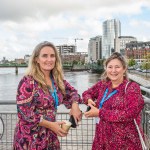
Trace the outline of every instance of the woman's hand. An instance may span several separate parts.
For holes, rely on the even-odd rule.
[[[67,136],[67,132],[62,129],[61,126],[61,125],[65,123],[66,122],[61,121],[63,122],[49,122],[49,127],[52,131],[58,135],[58,136],[63,137]]]
[[[91,109],[89,111],[84,113],[85,117],[99,117],[99,109],[95,107],[91,104],[89,104],[87,105],[91,107]]]
[[[95,102],[91,99],[88,99],[88,106],[90,104],[94,106],[96,106]]]
[[[73,115],[74,118],[77,125],[78,125],[78,121],[81,121],[82,117],[82,112],[79,107],[79,105],[75,102],[73,102],[72,107],[69,114],[72,115]]]

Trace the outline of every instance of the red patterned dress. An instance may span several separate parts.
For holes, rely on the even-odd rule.
[[[56,121],[56,111],[53,97],[49,93],[45,93],[38,85],[36,81],[30,76],[25,76],[20,82],[18,87],[17,96],[17,103],[18,119],[18,123],[17,123],[14,135],[14,139],[13,148],[15,150],[60,150],[60,146],[59,141],[56,134],[54,132],[47,128],[38,125],[40,121],[41,116],[45,119],[53,122]],[[74,100],[80,102],[80,98],[75,89],[66,81],[64,81],[66,92],[66,97],[64,97],[60,91],[58,89],[57,85],[55,84],[59,101],[59,104],[65,104],[66,108],[71,108],[72,102]]]
[[[142,149],[139,138],[138,133],[133,120],[135,118],[142,132],[141,125],[141,109],[142,111],[144,105],[144,101],[141,94],[140,88],[138,84],[134,82],[130,82],[125,93],[125,87],[128,81],[124,80],[122,84],[121,84],[116,88],[117,92],[117,93],[112,96],[106,101],[104,103],[102,107],[99,111],[99,115],[100,121],[96,124],[96,128],[94,140],[92,147],[92,150],[142,150]],[[82,94],[83,98],[85,104],[87,104],[87,100],[90,98],[97,101],[96,104],[99,109],[99,104],[101,100],[106,89],[107,87],[108,89],[108,96],[113,90],[111,85],[111,81],[105,82],[100,81],[92,87],[90,88]]]

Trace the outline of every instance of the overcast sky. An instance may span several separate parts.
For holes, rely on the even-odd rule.
[[[110,19],[119,19],[121,23],[121,36],[135,36],[138,41],[150,41],[150,0],[73,0],[8,0],[0,0],[0,61],[4,56],[7,59],[12,60],[16,58],[23,58],[25,54],[31,54],[33,49],[39,42],[44,41],[52,41],[55,45],[64,44],[75,44],[75,38],[84,39],[82,40],[77,40],[77,46],[78,51],[87,52],[88,44],[89,39],[98,35],[102,35],[102,24],[105,20]]]

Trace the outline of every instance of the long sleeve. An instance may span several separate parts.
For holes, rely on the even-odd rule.
[[[77,90],[73,87],[65,80],[64,81],[65,89],[66,93],[65,97],[63,99],[63,103],[69,110],[71,108],[72,104],[73,101],[77,101],[78,103],[82,103],[82,101],[79,94],[78,94]]]
[[[26,123],[30,124],[29,123],[33,124],[33,126],[39,123],[40,119],[42,115],[41,115],[36,111],[35,110],[34,92],[34,86],[33,79],[30,78],[32,77],[24,77],[20,82],[18,88],[17,95],[16,99],[17,97],[17,104],[18,116],[20,120],[26,124]]]
[[[100,81],[98,82],[90,88],[88,90],[84,91],[82,95],[83,99],[83,101],[86,105],[89,98],[90,99],[94,100],[98,98],[99,93],[99,89],[101,86],[102,82]]]
[[[133,121],[134,118],[138,118],[137,117],[143,108],[144,106],[144,100],[143,100],[139,85],[134,82],[132,82],[132,83],[128,85],[124,98],[124,105],[125,105],[123,110],[115,109],[117,110],[112,110],[104,108],[100,109],[99,113],[99,117],[106,121],[113,122],[128,122]]]

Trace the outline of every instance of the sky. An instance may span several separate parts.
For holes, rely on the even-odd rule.
[[[136,37],[138,41],[150,41],[150,0],[0,0],[0,61],[5,57],[9,60],[13,60],[16,58],[24,58],[24,55],[28,54],[31,55],[34,48],[37,44],[43,41],[48,41],[52,42],[56,45],[67,44],[75,44],[75,39],[79,39],[76,42],[78,52],[87,52],[89,39],[98,35],[102,35],[102,23],[107,20],[112,19],[119,19],[121,23],[121,36],[132,36]]]

